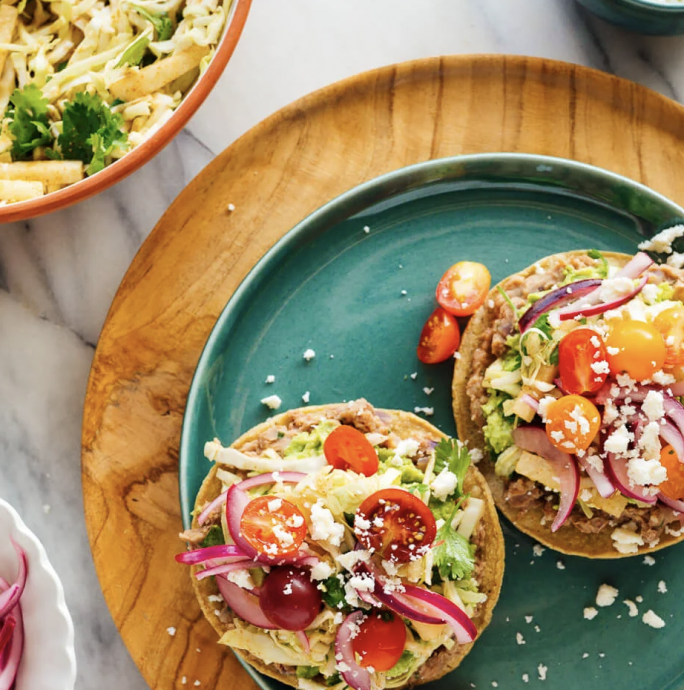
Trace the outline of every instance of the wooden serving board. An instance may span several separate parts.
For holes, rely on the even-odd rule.
[[[206,339],[227,300],[258,259],[288,230],[318,207],[353,186],[394,169],[433,158],[480,152],[525,152],[572,158],[617,172],[645,184],[684,205],[684,109],[666,98],[637,85],[597,71],[563,63],[509,56],[462,56],[405,63],[356,76],[301,99],[256,126],[215,159],[178,197],[137,254],[113,302],[95,354],[87,393],[82,438],[82,475],[86,521],[96,568],[108,606],[131,655],[153,690],[187,687],[200,680],[202,689],[251,690],[256,686],[229,651],[219,647],[194,598],[186,568],[176,564],[172,558],[182,547],[176,535],[182,530],[178,491],[178,450],[183,410],[192,375]]]

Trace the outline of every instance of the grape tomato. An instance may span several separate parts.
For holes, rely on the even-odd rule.
[[[271,568],[270,573],[266,577],[260,590],[259,601],[262,610],[268,619],[274,624],[285,630],[297,631],[306,629],[317,616],[321,608],[322,600],[320,592],[307,571],[293,566],[279,566]]]

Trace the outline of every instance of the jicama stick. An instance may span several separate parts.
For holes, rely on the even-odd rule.
[[[16,202],[28,200],[44,196],[43,182],[34,181],[12,180],[0,180],[0,201],[11,202]]]
[[[0,163],[0,180],[20,180],[43,183],[50,186],[71,184],[84,178],[84,167],[82,161],[47,161],[37,161]]]
[[[132,68],[116,81],[112,83],[109,90],[114,97],[126,101],[131,101],[157,91],[176,79],[199,65],[202,59],[209,51],[208,47],[192,46],[186,50],[169,56],[141,69]]]

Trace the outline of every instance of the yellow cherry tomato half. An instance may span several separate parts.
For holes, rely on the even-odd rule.
[[[680,500],[684,498],[684,463],[680,462],[672,446],[669,445],[662,448],[660,455],[660,462],[667,471],[667,479],[658,486],[662,493],[671,499]]]
[[[591,444],[600,429],[601,419],[600,413],[594,404],[580,395],[567,395],[550,404],[546,411],[546,432],[549,439],[554,446],[563,452],[571,454],[586,450]]]
[[[656,329],[660,332],[666,344],[666,349],[665,368],[681,367],[684,363],[684,307],[672,307],[663,311],[654,319],[653,324]]]
[[[661,333],[652,325],[644,322],[628,320],[614,323],[606,339],[606,346],[610,370],[614,375],[626,373],[634,380],[639,381],[650,379],[654,373],[662,369],[666,359],[666,345]]]
[[[440,280],[436,290],[436,298],[441,307],[451,314],[461,317],[471,315],[484,303],[491,284],[491,276],[486,266],[480,263],[468,261],[461,261],[449,268]]]

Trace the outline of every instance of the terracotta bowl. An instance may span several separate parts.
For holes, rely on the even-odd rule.
[[[252,0],[234,0],[222,38],[208,67],[186,95],[169,120],[150,137],[137,147],[98,173],[57,191],[36,199],[0,206],[0,223],[22,220],[35,217],[59,210],[84,200],[99,193],[128,176],[146,163],[163,149],[181,130],[204,101],[217,82],[233,53],[242,32],[251,4]]]

